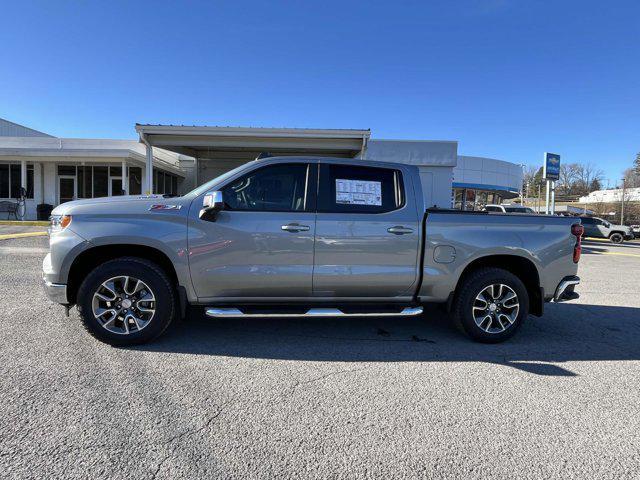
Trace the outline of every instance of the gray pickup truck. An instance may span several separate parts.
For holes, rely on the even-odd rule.
[[[210,317],[285,316],[394,316],[421,315],[424,303],[443,303],[458,326],[473,339],[489,343],[503,341],[515,333],[529,313],[540,316],[546,301],[574,298],[582,230],[579,219],[533,215],[509,215],[426,209],[418,169],[412,165],[329,158],[273,157],[251,162],[228,172],[181,197],[115,197],[67,202],[53,210],[50,232],[50,251],[43,263],[43,282],[50,299],[69,308],[76,305],[86,330],[98,339],[116,346],[148,342],[162,333],[172,321],[198,306]]]

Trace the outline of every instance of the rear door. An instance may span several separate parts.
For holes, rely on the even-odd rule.
[[[332,297],[393,297],[411,295],[413,286],[416,281],[421,218],[418,214],[411,181],[397,169],[335,163],[321,163],[320,168],[316,225],[313,296]]]
[[[311,162],[265,165],[230,181],[221,188],[225,205],[212,222],[197,218],[203,198],[196,198],[190,212],[189,247],[189,261],[194,289],[201,300],[235,297],[249,298],[290,297],[310,297],[312,293],[313,252],[315,225],[315,199],[317,180],[317,163]]]

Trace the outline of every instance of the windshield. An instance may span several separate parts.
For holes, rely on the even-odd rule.
[[[183,196],[193,198],[205,193],[210,190],[211,190],[213,186],[223,182],[245,168],[247,164],[243,164],[213,179],[198,187]]]

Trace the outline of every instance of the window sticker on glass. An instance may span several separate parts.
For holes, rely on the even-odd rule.
[[[375,181],[358,180],[352,179],[336,179],[336,203],[350,205],[365,205],[382,206],[381,189],[381,182]]]

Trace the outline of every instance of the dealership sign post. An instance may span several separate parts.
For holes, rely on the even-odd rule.
[[[546,181],[546,201],[545,214],[555,214],[555,185],[560,175],[560,155],[552,153],[545,152],[543,168],[543,177]],[[551,197],[551,203],[550,200],[550,195]]]

